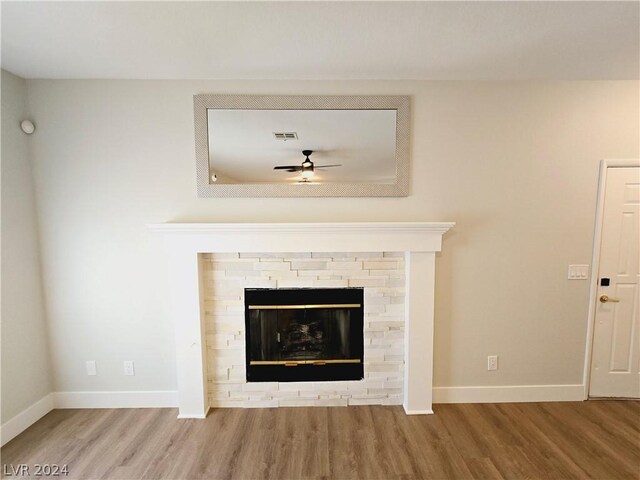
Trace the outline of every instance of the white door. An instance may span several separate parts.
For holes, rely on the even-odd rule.
[[[640,200],[640,167],[609,167],[607,171],[602,222],[602,235],[596,307],[589,395],[595,397],[623,397],[640,398],[640,310],[639,306],[640,234],[639,230]]]

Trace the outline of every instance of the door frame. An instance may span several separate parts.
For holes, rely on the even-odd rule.
[[[597,305],[597,298],[599,274],[600,262],[600,252],[602,240],[602,227],[603,221],[605,193],[607,174],[609,168],[635,167],[640,167],[640,159],[604,159],[600,161],[597,193],[594,238],[592,248],[592,255],[589,291],[589,305],[587,321],[587,327],[584,368],[583,375],[584,399],[587,400],[589,396],[590,378],[595,320]]]

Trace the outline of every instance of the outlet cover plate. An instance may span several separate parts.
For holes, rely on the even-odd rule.
[[[498,369],[498,356],[496,355],[491,355],[487,357],[487,370],[489,371],[493,371]]]
[[[135,375],[134,362],[132,361],[124,361],[124,375],[129,376],[133,376]]]
[[[85,368],[86,366],[86,374],[89,376],[93,376],[97,375],[97,368],[95,359],[90,361],[86,361]]]

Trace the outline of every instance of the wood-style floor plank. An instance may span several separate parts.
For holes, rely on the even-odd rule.
[[[360,479],[400,480],[421,479],[640,479],[640,401],[590,401],[560,403],[436,405],[432,416],[406,416],[402,407],[363,406],[355,407],[257,409],[216,409],[204,420],[177,420],[176,409],[54,410],[1,449],[2,464],[10,466],[41,464],[69,464],[69,479],[235,479],[239,480]]]

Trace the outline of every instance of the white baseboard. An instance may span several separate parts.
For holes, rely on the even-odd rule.
[[[47,395],[0,426],[0,441],[2,446],[21,433],[53,409],[78,408],[172,408],[178,406],[178,391],[97,391],[95,392],[54,392]]]
[[[3,446],[8,442],[18,435],[55,408],[55,402],[53,394],[49,394],[44,397],[27,408],[0,426],[0,445]]]
[[[172,408],[178,406],[178,391],[90,391],[88,392],[56,392],[53,394],[55,399],[55,408],[65,409],[68,408]]]
[[[577,401],[585,401],[583,384],[578,385],[533,385],[511,386],[483,386],[461,387],[433,387],[433,403],[499,403]]]
[[[204,414],[178,414],[177,418],[180,419],[205,419],[207,416],[209,412],[211,407],[208,406]]]
[[[434,413],[433,410],[408,410],[406,406],[402,405],[406,415],[429,415]]]
[[[178,406],[178,391],[94,391],[92,392],[55,392],[47,395],[0,426],[1,445],[4,445],[52,410],[58,408],[62,409],[69,408],[173,408]],[[437,387],[433,388],[433,403],[492,403],[570,401],[584,401],[584,385],[533,385],[519,386]],[[405,410],[407,415],[432,414],[432,410]],[[191,416],[185,415],[177,418],[205,418],[207,414]]]

